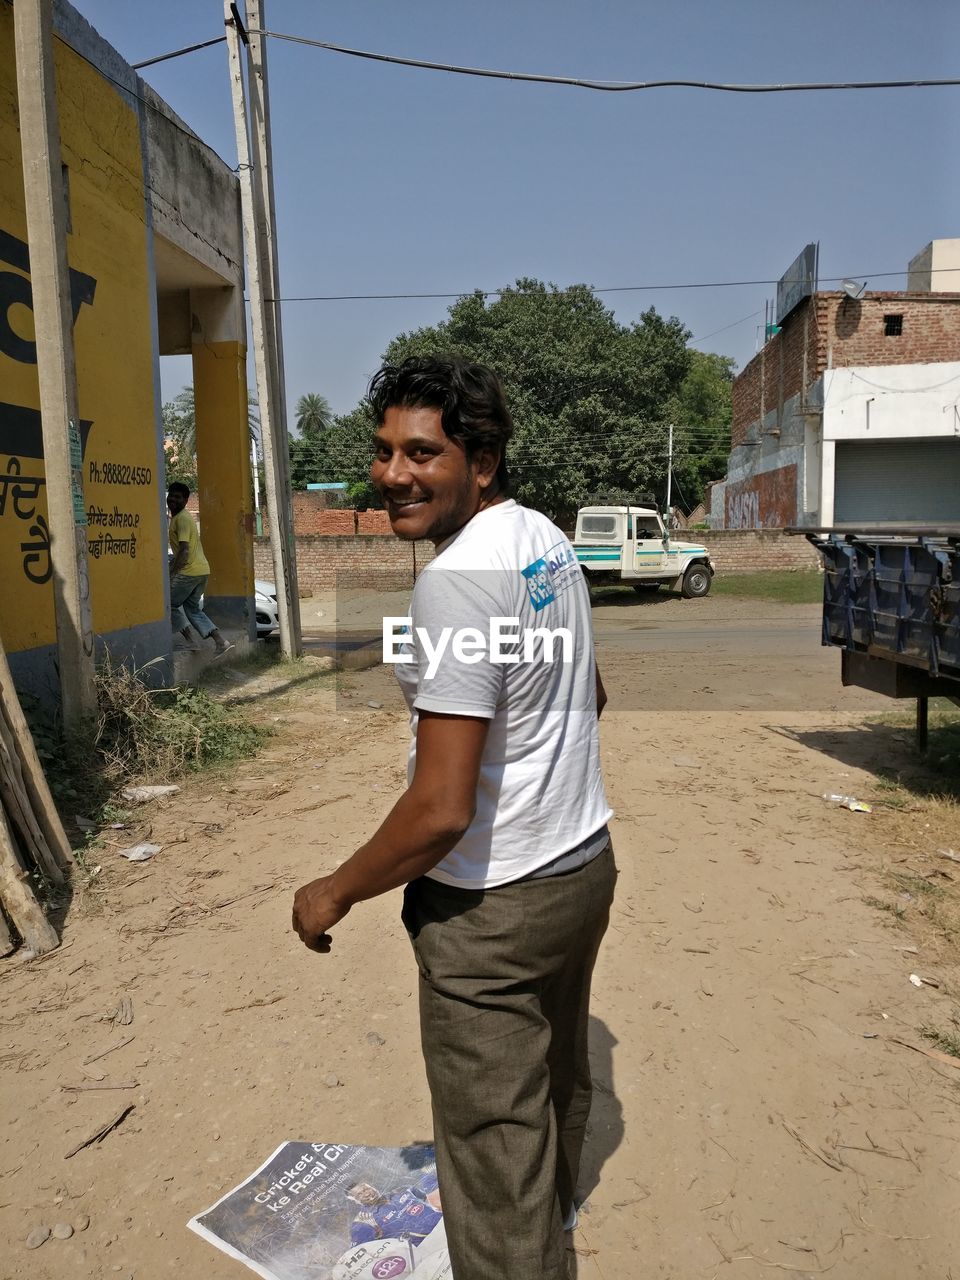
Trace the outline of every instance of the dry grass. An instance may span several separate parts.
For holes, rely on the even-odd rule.
[[[75,738],[66,737],[59,719],[37,700],[22,699],[35,744],[55,801],[69,825],[77,812],[102,821],[112,820],[111,807],[121,787],[138,782],[166,782],[206,766],[228,764],[256,753],[269,734],[271,729],[202,690],[186,687],[167,689],[151,688],[142,677],[149,672],[113,667],[107,661],[97,673],[98,718],[94,726]]]
[[[190,687],[157,690],[146,685],[138,672],[105,664],[96,675],[99,715],[95,744],[105,782],[113,788],[131,781],[176,778],[189,771],[213,763],[227,763],[258,750],[266,731],[209,696],[206,692]]]
[[[909,941],[917,946],[923,974],[934,973],[942,992],[956,1003],[960,998],[960,864],[950,854],[960,860],[960,804],[950,795],[932,793],[922,794],[881,778],[868,798],[873,805],[871,847],[880,853],[876,868],[883,891],[865,898],[866,903],[887,914],[892,924],[909,935]],[[949,1037],[953,1030],[942,1032]]]
[[[908,932],[927,968],[937,968],[942,990],[960,1000],[960,711],[944,699],[931,701],[929,750],[923,763],[912,762],[900,772],[890,768],[877,777],[867,798],[873,806],[871,848],[880,851],[877,865],[884,894],[867,898],[868,903],[888,914],[892,922]],[[882,716],[878,722],[893,729],[912,730],[913,711]]]

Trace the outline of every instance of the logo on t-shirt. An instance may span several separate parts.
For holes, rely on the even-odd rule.
[[[539,612],[549,604],[555,601],[555,595],[551,581],[546,559],[541,558],[522,570],[530,600],[535,612]]]
[[[548,605],[554,602],[557,596],[567,589],[580,573],[575,554],[569,544],[562,542],[549,549],[543,556],[526,567],[522,571],[531,603],[535,612],[539,612]]]

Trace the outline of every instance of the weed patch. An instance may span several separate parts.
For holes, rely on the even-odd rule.
[[[908,873],[892,872],[889,877],[901,891],[919,897],[926,895],[937,898],[943,898],[946,894],[942,887],[923,877]]]
[[[928,746],[921,771],[912,771],[910,776],[891,775],[890,770],[879,785],[902,788],[919,795],[960,799],[960,710],[947,699],[930,699],[928,721]],[[870,724],[888,726],[896,730],[913,730],[915,722],[915,709],[904,712],[898,711],[871,718]]]
[[[780,571],[739,574],[716,574],[711,589],[714,594],[780,601],[787,603],[814,603],[822,601],[823,589],[823,574],[815,571]]]
[[[222,704],[205,691],[188,687],[153,689],[135,672],[106,664],[96,676],[99,711],[97,723],[85,735],[65,738],[59,720],[38,703],[24,698],[24,707],[55,802],[68,822],[78,812],[103,823],[126,821],[129,813],[117,803],[117,794],[124,785],[138,781],[165,782],[210,765],[226,764],[256,753],[271,731],[251,721],[241,710]]]
[[[866,896],[863,900],[866,905],[874,909],[890,913],[897,921],[902,922],[906,917],[906,909],[898,904],[886,901],[873,896]]]
[[[960,1059],[960,1031],[943,1031],[930,1024],[920,1025],[919,1032],[923,1037],[940,1050]]]
[[[106,668],[97,677],[100,713],[95,747],[103,762],[107,783],[113,786],[149,775],[157,779],[168,779],[211,764],[229,763],[258,750],[267,731],[251,722],[235,709],[224,706],[204,691],[186,686],[164,691],[149,689],[136,674],[122,668],[115,671]]]

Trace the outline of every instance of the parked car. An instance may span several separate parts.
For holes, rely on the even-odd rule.
[[[588,582],[622,581],[631,585],[638,591],[657,590],[662,583],[688,599],[708,595],[715,568],[706,548],[701,544],[676,541],[665,526],[658,510],[654,506],[634,505],[584,507],[579,510],[573,547]]]
[[[276,587],[273,582],[257,579],[255,583],[255,600],[257,635],[261,638],[265,638],[279,629],[278,610]]]

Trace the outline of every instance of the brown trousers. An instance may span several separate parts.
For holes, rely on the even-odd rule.
[[[563,1221],[573,1202],[592,1090],[587,1045],[591,975],[609,916],[617,871],[610,845],[588,864],[564,875],[476,891],[452,888],[423,877],[406,888],[403,916],[418,962],[422,1045],[432,1099],[438,1175],[454,1280],[567,1280]]]

